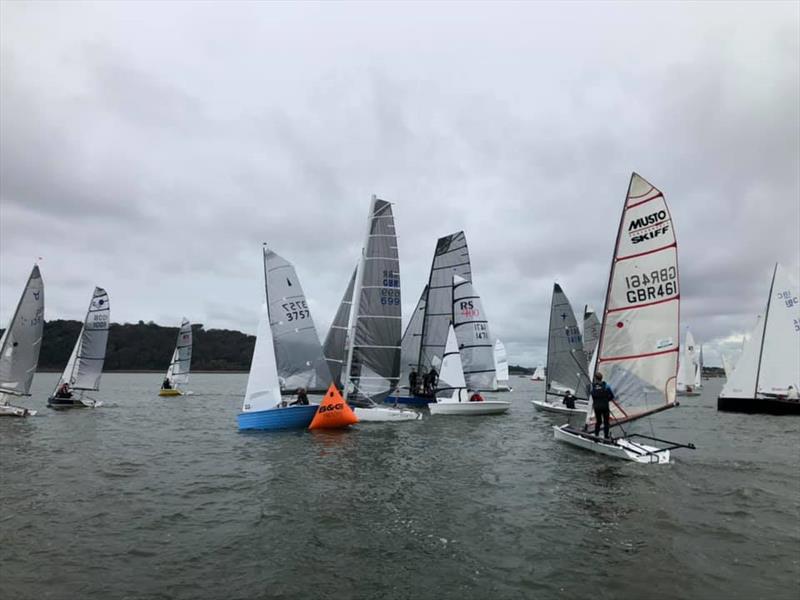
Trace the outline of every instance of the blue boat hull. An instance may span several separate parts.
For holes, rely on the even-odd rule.
[[[237,414],[238,430],[275,430],[308,428],[316,413],[318,405],[302,405],[268,409],[262,411],[246,412]]]
[[[385,398],[384,403],[392,405],[397,404],[409,406],[425,407],[436,399],[431,396],[427,397],[419,396],[401,396],[389,396]]]

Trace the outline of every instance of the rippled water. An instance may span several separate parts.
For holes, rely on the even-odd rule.
[[[0,420],[0,598],[476,598],[796,598],[800,587],[800,418],[717,413],[715,406],[720,382],[708,381],[704,395],[650,420],[658,436],[695,442],[698,451],[676,451],[671,466],[645,466],[622,463],[554,442],[550,426],[558,420],[533,411],[529,400],[541,385],[514,377],[513,407],[508,415],[482,418],[429,417],[418,423],[362,425],[344,432],[237,433],[235,422],[247,376],[197,374],[191,380],[195,396],[160,400],[155,394],[162,375],[106,374],[99,397],[107,404],[100,409],[53,412],[43,406],[57,375],[37,375],[29,406],[43,409],[39,418]]]

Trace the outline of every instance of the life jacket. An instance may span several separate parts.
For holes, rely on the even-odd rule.
[[[599,383],[593,383],[592,386],[591,395],[594,403],[600,405],[608,405],[613,398],[613,395],[610,389],[604,381]]]

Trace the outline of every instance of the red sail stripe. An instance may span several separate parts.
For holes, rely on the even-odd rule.
[[[639,257],[654,253],[677,246],[676,242],[671,243],[671,244],[648,251],[622,257],[618,257],[614,260],[617,262],[630,259]]]
[[[630,209],[659,198],[663,198],[663,195],[660,191],[657,195],[635,203],[627,205],[626,209]]]
[[[604,358],[599,358],[598,361],[600,363],[609,362],[613,362],[625,360],[630,360],[649,357],[657,356],[666,354],[674,352],[678,352],[679,348],[675,348],[662,351],[632,355]]]
[[[680,299],[680,293],[675,296],[670,298],[637,305],[633,306],[616,308],[610,309],[606,311],[606,314],[628,310],[637,309],[659,304],[676,300]]]

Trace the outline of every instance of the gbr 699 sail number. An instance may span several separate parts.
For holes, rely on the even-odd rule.
[[[677,269],[673,265],[659,270],[654,270],[647,274],[633,274],[624,278],[627,287],[626,296],[628,303],[632,304],[668,298],[677,294]]]

